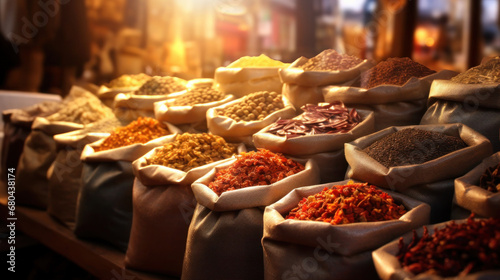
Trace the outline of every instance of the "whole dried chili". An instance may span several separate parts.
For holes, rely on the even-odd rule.
[[[306,220],[326,222],[333,225],[346,224],[360,222],[366,222],[381,221],[397,219],[403,215],[406,211],[403,205],[397,205],[392,197],[388,194],[367,183],[353,183],[351,182],[346,185],[335,185],[331,187],[326,187],[319,193],[304,198],[299,202],[297,207],[293,208],[286,217],[286,219]]]
[[[306,104],[300,108],[305,112],[294,119],[280,119],[270,126],[267,132],[270,133],[288,138],[292,138],[307,135],[345,133],[353,129],[356,125],[362,121],[362,118],[355,109],[348,110],[341,101],[331,102],[332,103]]]
[[[235,162],[228,167],[217,172],[214,179],[208,186],[217,194],[220,195],[224,192],[252,186],[269,185],[301,171],[305,169],[303,165],[291,159],[286,158],[281,154],[271,152],[265,149],[258,149],[258,151],[253,151],[241,153],[237,158]]]
[[[399,241],[399,250],[397,257],[402,267],[407,270],[416,275],[423,273],[435,274],[445,277],[464,276],[470,273],[492,269],[500,269],[500,219],[491,218],[480,220],[475,220],[473,213],[465,223],[458,224],[453,221],[449,222],[443,229],[436,229],[432,235],[429,234],[427,227],[424,227],[423,235],[419,240],[415,231],[413,231],[413,237],[411,242],[406,247],[402,237]]]
[[[137,120],[132,122],[126,126],[117,128],[106,138],[103,141],[100,146],[94,148],[94,151],[100,151],[107,150],[139,143],[143,144],[160,137],[171,133],[159,123],[156,119],[143,117],[139,117]]]
[[[496,193],[496,192],[500,192],[500,163],[497,165],[489,168],[485,170],[485,171],[480,178],[479,186],[489,191]]]

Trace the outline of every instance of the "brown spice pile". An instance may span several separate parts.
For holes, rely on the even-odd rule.
[[[376,66],[363,73],[361,77],[361,87],[369,89],[383,84],[396,85],[400,86],[405,84],[411,77],[421,78],[437,72],[432,70],[421,64],[414,61],[407,57],[401,58],[390,58],[377,64]]]
[[[344,70],[349,69],[354,67],[362,62],[362,60],[354,56],[349,55],[345,54],[341,54],[332,49],[327,49],[322,52],[316,56],[308,60],[305,64],[299,67],[306,71],[333,71]]]
[[[459,83],[468,84],[479,84],[496,83],[500,83],[500,57],[496,57],[483,64],[472,68],[463,73],[460,74],[452,78],[451,81]]]
[[[500,162],[498,165],[490,167],[484,171],[484,172],[480,178],[479,186],[489,191],[496,193],[496,192],[500,192]]]

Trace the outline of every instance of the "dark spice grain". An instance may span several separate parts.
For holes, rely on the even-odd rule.
[[[440,157],[457,150],[467,147],[467,145],[461,138],[444,134],[439,132],[430,131],[412,128],[407,128],[388,135],[375,142],[363,150],[370,156],[386,167],[400,166],[416,164],[420,164]]]
[[[496,193],[496,192],[500,192],[500,162],[498,165],[490,167],[484,171],[484,172],[480,178],[480,181],[479,186],[489,191]]]

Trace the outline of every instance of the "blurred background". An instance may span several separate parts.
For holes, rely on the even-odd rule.
[[[435,70],[448,69],[462,71],[479,64],[483,57],[500,53],[499,14],[499,0],[237,0],[52,0],[40,1],[20,0],[16,1],[0,0],[1,57],[0,85],[1,89],[55,93],[64,96],[72,84],[85,83],[102,84],[123,74],[145,73],[151,75],[171,75],[188,79],[213,76],[215,69],[241,57],[263,54],[284,62],[292,62],[301,56],[313,57],[325,49],[334,49],[340,52],[380,61],[389,57],[407,56]]]

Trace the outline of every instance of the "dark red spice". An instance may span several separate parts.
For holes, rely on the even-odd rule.
[[[453,221],[449,222],[443,229],[436,229],[431,236],[425,226],[423,236],[419,239],[415,231],[413,231],[413,237],[411,242],[406,246],[402,237],[399,241],[399,250],[397,257],[403,268],[416,275],[423,273],[435,274],[444,277],[462,277],[470,273],[492,269],[500,269],[500,219],[493,218],[480,220],[474,219],[474,215],[471,215],[465,223],[458,224]]]
[[[500,192],[500,162],[498,165],[490,167],[484,171],[484,172],[480,178],[479,182],[480,180],[479,186],[489,191],[496,193],[496,192]]]
[[[403,215],[406,211],[403,205],[397,205],[392,197],[388,194],[367,183],[350,183],[346,185],[335,185],[330,188],[326,187],[320,192],[302,199],[295,208],[290,211],[286,218],[287,219],[318,221],[326,222],[333,225],[354,223],[359,222],[366,222],[381,221],[397,219]]]
[[[305,169],[303,165],[291,159],[288,159],[281,154],[271,152],[265,149],[258,149],[258,151],[253,151],[241,153],[237,158],[235,162],[228,167],[217,172],[214,179],[209,185],[212,190],[219,195],[226,191],[234,190],[251,186],[268,185],[276,182],[301,171]]]
[[[401,58],[390,58],[377,64],[377,65],[362,74],[361,79],[361,87],[369,89],[383,84],[396,85],[403,85],[412,77],[420,78],[430,75],[436,72],[436,71],[430,69],[425,66],[414,61],[407,57]]]

